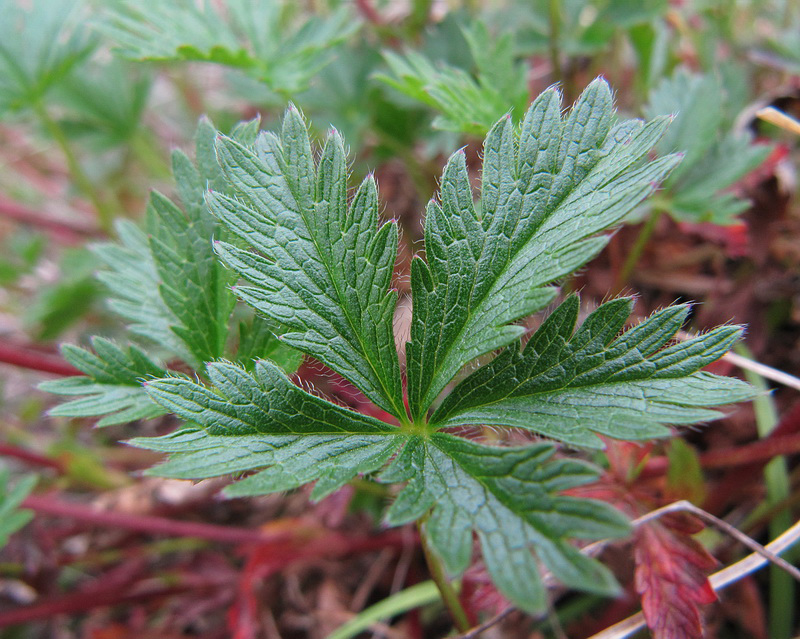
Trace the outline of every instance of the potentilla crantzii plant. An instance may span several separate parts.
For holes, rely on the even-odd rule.
[[[549,305],[558,294],[554,283],[582,266],[606,245],[608,230],[647,197],[679,161],[674,155],[648,162],[648,154],[668,126],[668,119],[616,122],[609,87],[600,79],[591,84],[566,116],[554,88],[537,97],[519,127],[507,116],[493,127],[485,141],[480,202],[474,202],[463,153],[454,153],[443,172],[439,196],[427,206],[424,253],[412,263],[413,320],[403,369],[396,349],[393,323],[397,294],[391,287],[399,237],[395,222],[381,224],[375,179],[366,178],[348,204],[348,164],[341,136],[331,131],[317,161],[301,113],[289,107],[280,132],[216,138],[217,167],[198,146],[198,170],[178,162],[185,214],[159,196],[151,221],[151,245],[128,230],[128,248],[104,251],[116,275],[107,279],[127,305],[119,301],[138,333],[148,335],[147,318],[130,303],[148,294],[156,341],[205,364],[195,380],[166,373],[140,351],[96,340],[96,354],[72,347],[65,352],[89,376],[49,384],[52,391],[93,396],[58,408],[60,414],[103,414],[103,394],[121,392],[123,419],[172,412],[187,423],[168,437],[135,439],[133,444],[169,454],[169,460],[151,472],[167,477],[196,478],[245,473],[225,491],[237,497],[289,490],[315,481],[312,498],[321,499],[361,474],[375,473],[380,482],[403,484],[385,516],[391,525],[419,521],[427,547],[452,577],[462,574],[472,559],[475,534],[489,574],[503,594],[525,611],[540,611],[546,603],[540,565],[570,587],[611,594],[616,583],[605,567],[577,551],[570,540],[618,537],[629,532],[625,517],[603,502],[560,495],[559,491],[594,480],[598,470],[584,462],[555,456],[554,443],[493,447],[453,433],[454,426],[485,425],[523,429],[576,447],[602,447],[598,434],[628,441],[668,436],[667,424],[693,424],[720,416],[707,408],[749,398],[752,389],[740,381],[700,371],[728,350],[742,329],[727,325],[685,342],[669,344],[687,316],[687,306],[670,306],[624,332],[633,304],[627,297],[602,304],[578,326],[579,298],[569,296],[531,336],[517,321]],[[320,361],[357,386],[376,405],[393,416],[392,424],[349,410],[299,388],[287,376],[286,345]],[[237,276],[245,282],[230,289],[279,334],[282,351],[268,338],[233,362],[224,345],[230,308],[226,295]],[[153,266],[152,285],[137,285],[130,264],[133,249]],[[173,244],[187,229],[208,239],[190,250]],[[165,263],[182,264],[184,287],[159,273]],[[208,255],[212,233],[215,253],[230,270],[219,268]],[[203,202],[198,195],[200,177],[213,183]],[[208,276],[190,268],[199,251]],[[264,352],[283,353],[280,359],[252,359]],[[212,292],[193,291],[205,276]],[[188,326],[199,312],[207,324]],[[260,325],[244,324],[242,335]]]

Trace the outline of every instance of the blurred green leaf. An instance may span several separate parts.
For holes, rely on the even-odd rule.
[[[675,500],[686,499],[698,506],[702,506],[706,493],[706,489],[698,452],[681,438],[676,438],[670,441],[667,451],[668,462],[667,481],[667,492],[670,498]]]
[[[95,47],[95,41],[80,23],[83,4],[82,0],[34,0],[29,3],[22,3],[16,0],[0,0],[0,96],[0,115],[28,108],[41,101],[49,91],[67,76],[75,65],[87,57]]]
[[[474,76],[465,70],[442,63],[435,63],[419,52],[409,51],[404,56],[387,50],[383,55],[392,74],[376,74],[376,78],[404,94],[441,112],[434,122],[434,126],[441,129],[479,136],[485,135],[494,123],[510,110],[522,115],[527,105],[529,97],[526,79],[528,71],[527,64],[518,60],[514,50],[512,36],[508,34],[493,39],[484,25],[480,21],[463,30],[475,65]]]
[[[23,275],[31,271],[41,256],[46,243],[45,237],[40,233],[19,229],[4,239],[2,252],[0,256],[0,285],[7,286],[13,284]]]
[[[62,82],[53,98],[68,110],[61,122],[64,131],[72,137],[77,136],[90,138],[102,149],[129,142],[139,128],[153,78],[140,66],[114,58],[106,64],[95,63],[79,67]]]
[[[754,145],[750,133],[732,131],[732,114],[728,113],[726,89],[715,75],[693,73],[681,67],[669,78],[665,78],[651,91],[648,104],[643,109],[648,118],[671,114],[675,118],[656,149],[661,153],[681,151],[685,154],[683,161],[666,181],[661,196],[663,205],[674,218],[681,221],[708,222],[725,225],[735,223],[737,215],[748,207],[748,202],[727,191],[733,184],[762,163],[770,152],[769,145]]]
[[[44,340],[54,339],[86,314],[98,296],[100,288],[94,277],[95,270],[99,264],[97,258],[84,248],[65,249],[59,264],[60,277],[52,284],[42,287],[24,314],[24,320],[29,331],[39,339]]]
[[[37,477],[33,475],[24,476],[12,487],[9,482],[10,478],[8,470],[2,469],[0,473],[0,548],[6,545],[10,536],[23,527],[33,518],[33,512],[29,510],[19,509],[20,505],[33,489],[37,481]]]
[[[202,362],[224,356],[228,333],[228,320],[235,300],[227,287],[232,283],[231,274],[214,257],[211,241],[217,230],[217,222],[207,209],[204,199],[205,190],[220,181],[213,148],[216,130],[209,121],[203,120],[198,127],[196,138],[196,165],[180,150],[173,153],[173,170],[183,209],[158,192],[152,192],[147,212],[145,232],[129,221],[118,224],[120,242],[97,245],[93,250],[109,268],[98,276],[111,292],[110,308],[130,322],[130,331],[162,346],[168,357],[177,357],[197,368]]]
[[[557,49],[563,55],[572,57],[583,56],[592,56],[610,48],[616,35],[642,24],[653,22],[664,15],[669,8],[669,0],[560,0],[557,4],[558,30]],[[514,25],[520,42],[532,53],[544,53],[551,44],[550,0],[532,0],[521,5],[513,19],[507,22]]]
[[[331,60],[332,48],[358,29],[358,22],[349,10],[342,8],[323,16],[302,14],[302,7],[277,0],[228,0],[224,11],[216,9],[206,0],[200,7],[192,0],[153,0],[145,6],[130,1],[109,12],[98,28],[117,43],[119,53],[126,58],[166,62],[185,61],[210,62],[238,69],[263,82],[272,90],[285,95],[292,95],[306,88],[315,74]]]

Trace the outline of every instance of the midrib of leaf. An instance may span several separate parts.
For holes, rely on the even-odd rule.
[[[305,226],[308,231],[320,262],[324,264],[327,273],[333,286],[342,309],[349,326],[357,341],[359,348],[380,386],[383,395],[390,403],[394,411],[394,415],[405,425],[410,424],[405,408],[402,403],[398,404],[395,396],[386,385],[383,375],[379,373],[373,361],[372,355],[353,319],[351,310],[347,301],[340,288],[341,284],[338,279],[328,260],[324,258],[316,233],[316,226],[312,225],[308,217],[308,213],[301,203],[302,199],[294,189],[292,181],[286,180],[287,186],[297,205]],[[338,224],[339,240],[344,243],[345,239],[341,223]],[[351,217],[351,212],[348,208],[345,216],[345,220]],[[317,171],[321,170],[323,165],[321,161]],[[338,134],[334,131],[335,138],[338,142]],[[388,291],[384,293],[384,297],[390,294]],[[315,199],[316,204],[320,201]]]

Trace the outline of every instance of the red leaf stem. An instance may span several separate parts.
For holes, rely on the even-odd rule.
[[[80,613],[97,608],[126,603],[132,603],[179,594],[188,590],[207,590],[217,588],[222,585],[219,580],[193,580],[184,584],[166,586],[158,582],[154,584],[152,578],[117,588],[111,589],[105,584],[83,591],[45,599],[33,604],[6,611],[0,613],[0,628],[40,620],[49,619],[57,615]]]
[[[111,588],[106,580],[80,592],[58,596],[43,600],[31,605],[0,613],[0,628],[50,618],[57,615],[82,613],[93,609],[169,596],[192,590],[211,590],[221,588],[228,590],[236,587],[236,583],[228,577],[212,579],[182,576],[178,585],[165,586],[161,580],[145,579],[137,582],[123,583]],[[391,547],[401,547],[409,542],[409,536],[404,531],[395,530],[372,536],[355,536],[318,529],[322,534],[308,541],[303,539],[303,532],[294,527],[294,544],[286,542],[285,532],[270,536],[252,531],[246,531],[253,535],[260,535],[260,540],[269,542],[254,548],[248,560],[251,579],[267,577],[298,561],[311,560],[321,557],[348,555]],[[117,520],[124,523],[133,517],[116,515]],[[160,518],[142,517],[136,519],[153,521]],[[223,528],[217,526],[201,525],[206,528]],[[169,522],[174,525],[186,522]],[[26,502],[25,507],[33,507]],[[224,529],[229,532],[236,529]]]
[[[18,459],[32,465],[51,468],[62,474],[65,470],[64,465],[57,460],[10,444],[0,444],[0,455],[11,457]]]
[[[22,368],[64,376],[83,375],[80,371],[69,364],[61,357],[52,353],[44,352],[31,347],[7,342],[0,342],[0,362]]]
[[[795,433],[790,435],[772,436],[744,445],[713,450],[701,454],[699,458],[702,468],[715,469],[750,465],[756,463],[764,463],[777,456],[795,454],[800,453],[800,433]],[[640,476],[644,478],[662,475],[667,471],[668,461],[666,457],[656,457],[647,463]]]
[[[369,22],[375,25],[380,25],[383,21],[379,13],[372,4],[371,0],[355,0],[355,5],[361,15]]]
[[[99,229],[89,224],[71,220],[60,220],[26,207],[16,202],[0,198],[0,216],[9,219],[46,231],[59,238],[69,242],[78,242],[90,238],[103,236]]]
[[[102,511],[85,505],[63,501],[49,496],[33,495],[25,499],[22,506],[38,513],[79,520],[93,525],[139,531],[145,533],[184,537],[193,537],[223,543],[256,543],[260,544],[271,543],[283,543],[296,537],[296,532],[285,530],[277,532],[270,532],[195,522],[181,521],[157,516],[137,515],[108,511]]]

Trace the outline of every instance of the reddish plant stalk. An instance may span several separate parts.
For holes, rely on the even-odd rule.
[[[9,444],[0,444],[0,455],[11,457],[18,459],[32,465],[50,468],[62,474],[65,470],[62,463],[52,458]]]
[[[128,514],[110,511],[102,511],[80,504],[72,503],[41,495],[33,495],[24,500],[22,507],[30,509],[37,513],[73,519],[99,526],[132,530],[147,533],[183,537],[193,537],[221,543],[237,544],[242,543],[284,543],[294,538],[295,534],[289,531],[269,532],[194,522],[182,521],[156,516]]]
[[[40,351],[33,348],[7,342],[0,342],[0,362],[22,368],[64,376],[83,375],[80,371],[69,364],[60,356],[50,353]]]
[[[154,586],[152,579],[121,585],[116,588],[109,588],[107,584],[92,587],[81,592],[54,597],[31,605],[0,613],[0,627],[47,619],[60,614],[75,614],[98,608],[168,596],[191,590],[212,590],[216,588],[230,589],[237,586],[228,578],[211,580],[207,579],[195,579],[185,580],[181,578],[182,584],[170,586]],[[250,561],[259,564],[255,568],[258,577],[265,578],[296,562],[331,556],[340,556],[392,547],[401,547],[408,542],[408,536],[398,529],[374,536],[362,536],[354,537],[337,532],[325,533],[305,543],[295,534],[295,544],[288,544],[284,541],[275,541],[256,547]]]
[[[380,15],[372,4],[371,0],[356,0],[355,5],[361,15],[369,22],[375,25],[381,25],[383,22]]]
[[[40,620],[46,620],[58,615],[79,613],[98,608],[126,603],[133,603],[182,593],[191,590],[207,590],[220,587],[219,580],[207,580],[169,586],[153,584],[153,580],[148,579],[125,585],[119,588],[109,589],[107,585],[42,600],[34,604],[17,608],[0,613],[0,628]]]
[[[726,468],[765,463],[776,456],[800,453],[800,432],[789,435],[773,436],[741,446],[731,447],[709,451],[699,456],[700,463],[703,468],[712,469]],[[668,461],[666,457],[659,457],[649,461],[640,475],[643,478],[661,475],[667,471]]]
[[[60,220],[26,207],[16,202],[0,198],[0,216],[27,225],[46,231],[60,239],[70,242],[77,242],[89,238],[102,236],[101,232],[95,227],[89,224],[66,220]]]

